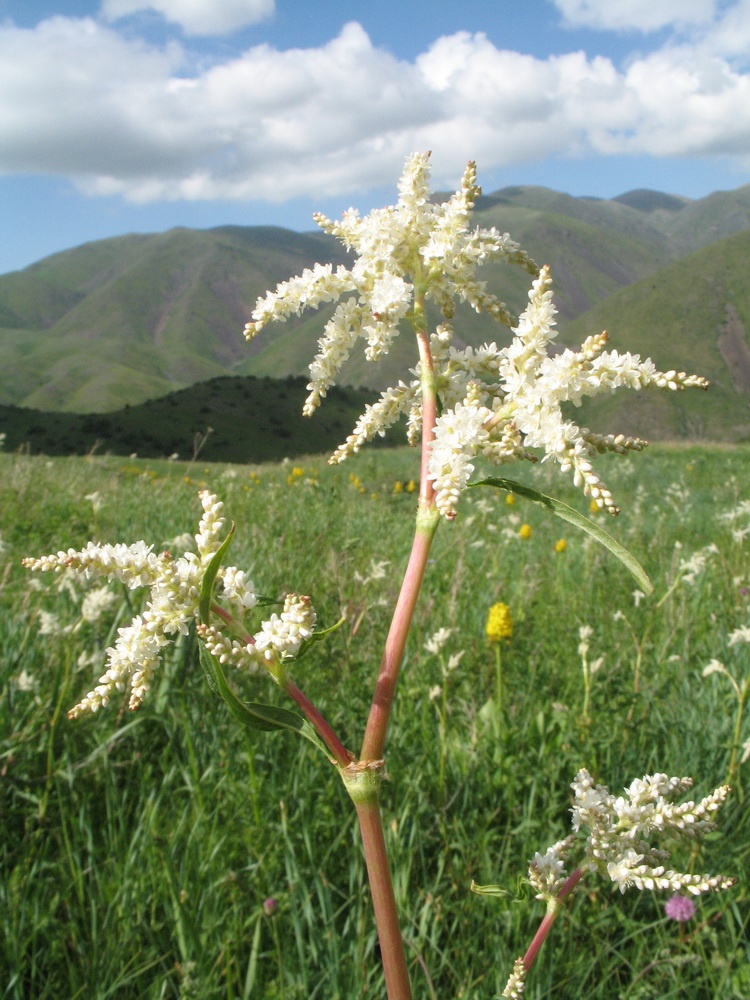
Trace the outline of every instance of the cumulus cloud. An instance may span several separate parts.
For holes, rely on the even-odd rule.
[[[149,10],[159,13],[168,21],[180,25],[188,35],[219,35],[256,23],[271,15],[275,8],[275,0],[102,0],[101,13],[105,19],[112,21],[137,12]]]
[[[359,23],[346,24],[338,36],[320,47],[282,51],[264,44],[208,66],[177,44],[154,48],[92,19],[52,18],[29,30],[0,25],[0,160],[0,171],[64,174],[90,194],[118,194],[130,200],[235,198],[281,200],[297,195],[327,196],[390,183],[410,150],[432,149],[436,185],[451,186],[468,158],[476,158],[484,170],[552,155],[647,153],[658,156],[729,156],[750,170],[750,75],[739,66],[738,34],[750,34],[745,0],[740,0],[690,48],[676,38],[657,51],[633,58],[621,69],[608,58],[575,52],[541,58],[498,48],[484,34],[463,32],[440,38],[411,62],[373,45]]]
[[[713,19],[716,11],[716,0],[603,0],[552,0],[563,14],[568,25],[603,30],[630,30],[648,32],[665,27],[708,23]]]

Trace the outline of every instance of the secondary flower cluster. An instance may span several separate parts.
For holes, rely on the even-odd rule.
[[[72,717],[96,711],[107,703],[114,693],[130,686],[130,709],[138,708],[148,690],[161,652],[175,634],[187,634],[189,622],[198,617],[202,580],[207,567],[220,546],[225,519],[222,515],[223,504],[209,491],[199,493],[203,511],[195,541],[197,552],[187,551],[178,559],[166,550],[157,556],[144,541],[113,545],[90,542],[80,551],[72,549],[41,557],[24,559],[22,564],[35,571],[72,569],[87,577],[96,576],[120,581],[130,588],[148,587],[150,591],[146,609],[127,626],[119,629],[115,645],[107,650],[107,668],[96,686],[68,713]],[[310,637],[315,624],[315,613],[308,598],[288,594],[282,615],[273,614],[256,635],[234,643],[243,649],[242,666],[253,668],[293,656],[305,639]],[[258,603],[254,585],[242,570],[229,566],[219,568],[217,576],[224,615],[241,623],[246,612]],[[200,628],[222,635],[213,627],[203,622]],[[222,637],[231,647],[233,642]]]
[[[692,779],[656,774],[634,780],[625,790],[625,796],[613,796],[605,786],[596,784],[587,770],[581,768],[571,786],[573,790],[572,825],[575,831],[586,830],[585,859],[579,868],[598,871],[616,884],[622,893],[630,886],[640,889],[666,889],[694,894],[731,887],[737,880],[731,877],[683,873],[667,868],[671,852],[651,846],[650,839],[653,834],[664,834],[674,840],[689,838],[698,839],[717,827],[711,816],[724,802],[729,792],[728,786],[720,786],[699,802],[674,803],[672,799],[692,787]],[[568,877],[566,862],[578,843],[576,836],[572,835],[552,846],[544,855],[537,853],[530,864],[529,876],[538,898],[553,901]]]
[[[366,340],[366,358],[375,361],[387,353],[404,320],[424,337],[426,329],[425,302],[433,301],[445,318],[429,339],[429,370],[441,404],[428,466],[438,509],[447,518],[454,518],[458,499],[480,455],[498,464],[523,459],[536,461],[535,448],[557,461],[601,508],[618,513],[614,500],[594,470],[591,459],[598,453],[640,450],[646,442],[623,435],[597,435],[567,419],[561,406],[623,387],[677,389],[708,385],[705,379],[674,371],[663,373],[637,355],[605,351],[606,333],[589,337],[578,351],[566,350],[551,356],[547,350],[556,333],[549,268],[539,269],[508,235],[470,227],[471,210],[479,194],[474,163],[468,165],[459,190],[444,204],[430,198],[428,153],[410,155],[400,182],[398,203],[362,218],[351,208],[338,223],[318,214],[315,221],[358,255],[351,268],[316,265],[259,299],[245,334],[252,338],[268,323],[341,298],[319,341],[319,353],[313,361],[304,412],[311,416],[360,338]],[[514,340],[505,348],[494,343],[459,350],[454,347],[451,320],[459,301],[512,327],[514,321],[508,309],[476,276],[477,266],[495,259],[518,263],[536,277],[529,294],[529,305],[514,328]],[[368,405],[348,439],[334,453],[330,461],[341,461],[405,414],[411,443],[419,442],[425,371],[412,369],[405,380],[383,392],[376,404]]]

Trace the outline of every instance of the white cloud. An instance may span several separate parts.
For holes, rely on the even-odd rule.
[[[717,0],[553,0],[558,9],[562,12],[568,25],[603,30],[631,30],[647,32],[666,27],[708,23],[714,18]]]
[[[108,20],[116,20],[139,11],[151,10],[160,14],[168,21],[180,25],[188,35],[216,35],[223,34],[260,21],[273,14],[276,0],[103,0],[100,13]]]
[[[327,196],[392,182],[409,151],[432,148],[436,186],[451,186],[470,157],[484,170],[552,155],[647,153],[657,156],[729,156],[750,170],[750,76],[723,55],[732,56],[726,18],[704,33],[704,42],[688,47],[674,43],[618,68],[610,59],[574,52],[541,59],[496,47],[485,35],[463,32],[440,38],[412,63],[374,46],[362,28],[353,22],[322,47],[281,51],[264,44],[207,67],[176,44],[159,49],[125,37],[94,20],[57,17],[28,30],[0,25],[0,171],[67,175],[88,193],[119,194],[131,200],[236,198],[280,200],[299,195]],[[749,27],[735,12],[747,3],[735,6],[734,39]]]

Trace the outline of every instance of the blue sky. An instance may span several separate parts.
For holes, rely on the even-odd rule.
[[[275,224],[310,230],[313,209],[335,216],[352,203],[363,211],[391,201],[404,157],[411,151],[431,148],[435,188],[455,187],[467,159],[475,159],[485,192],[512,184],[539,184],[570,193],[609,197],[643,186],[695,197],[750,182],[750,0],[423,0],[0,0],[0,203],[5,237],[0,248],[0,272],[20,268],[54,251],[119,233],[191,226]]]

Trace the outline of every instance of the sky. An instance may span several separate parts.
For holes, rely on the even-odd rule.
[[[0,273],[18,269],[61,249],[126,232],[157,232],[176,226],[277,225],[304,231],[314,228],[313,210],[335,217],[352,204],[363,212],[395,201],[398,176],[408,153],[430,149],[435,190],[455,189],[468,159],[475,160],[485,193],[510,185],[537,184],[573,194],[608,198],[641,187],[697,198],[750,183],[750,0],[413,0],[0,0],[0,213],[5,238],[0,242]]]

